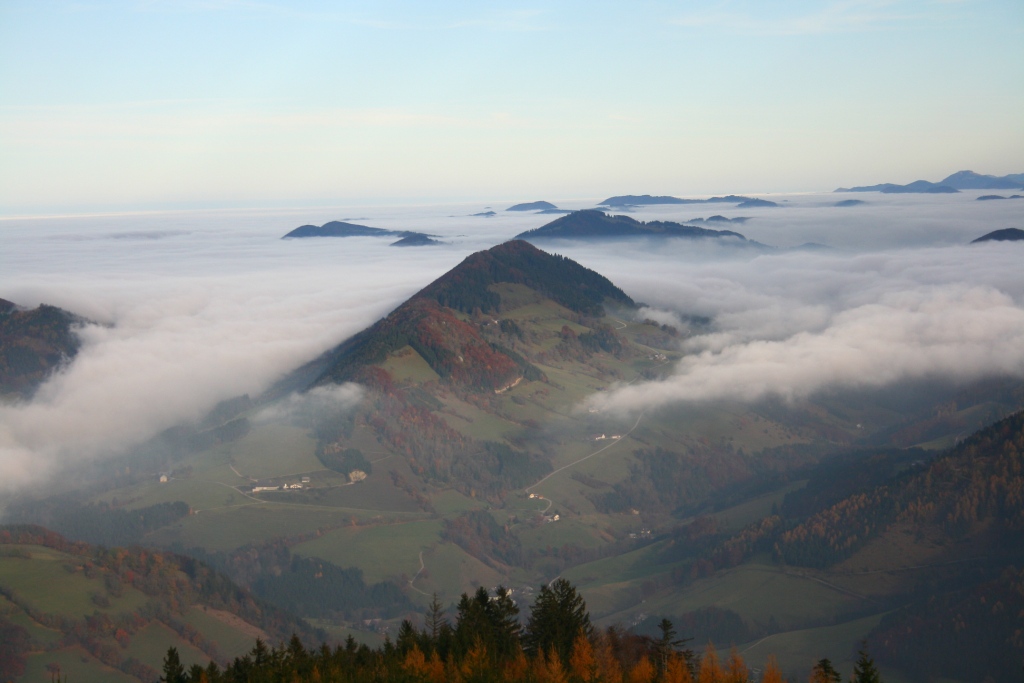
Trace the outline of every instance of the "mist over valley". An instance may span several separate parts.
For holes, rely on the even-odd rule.
[[[1016,203],[974,201],[981,189],[948,194],[874,194],[865,203],[837,205],[833,194],[768,195],[774,206],[714,207],[719,219],[742,218],[739,237],[719,238],[724,220],[694,221],[692,204],[634,204],[616,226],[694,226],[683,238],[639,231],[610,241],[573,233],[527,242],[508,241],[591,215],[482,210],[503,203],[129,214],[3,219],[5,246],[0,293],[14,305],[1,314],[4,366],[22,373],[5,385],[0,415],[0,486],[5,523],[41,525],[76,541],[112,546],[142,545],[205,562],[266,603],[259,617],[226,598],[198,598],[159,623],[191,623],[209,638],[178,647],[198,662],[248,650],[217,649],[201,615],[224,609],[273,640],[291,629],[310,642],[351,633],[372,644],[431,603],[454,606],[461,594],[506,585],[524,610],[538,587],[563,576],[579,589],[596,624],[648,633],[663,616],[703,641],[738,645],[750,662],[777,651],[783,670],[800,671],[810,656],[852,666],[855,641],[865,638],[888,672],[905,671],[932,645],[923,626],[895,646],[892,635],[911,623],[943,626],[967,591],[1002,595],[1020,549],[1011,451],[1024,401],[1024,284],[1018,242],[975,239],[1021,224]],[[970,467],[999,483],[970,514],[944,481]],[[64,541],[18,531],[11,540],[81,559]],[[429,249],[390,249],[396,235],[436,236]],[[352,226],[303,239],[279,239],[298,226]],[[14,578],[15,610],[46,611]],[[38,304],[57,307],[43,325],[24,322]],[[89,656],[128,671],[127,659],[95,651]],[[920,602],[924,584],[944,595],[941,605]],[[568,210],[592,209],[593,200],[558,200]],[[813,647],[779,645],[800,640],[814,628]],[[987,660],[1004,667],[1012,647]]]

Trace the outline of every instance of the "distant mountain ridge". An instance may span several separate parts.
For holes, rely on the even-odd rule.
[[[959,190],[947,185],[921,180],[904,185],[886,183],[868,186],[860,186],[848,188],[838,188],[833,192],[879,192],[889,194],[903,193],[936,194],[958,193]]]
[[[969,170],[964,170],[952,174],[944,179],[940,183],[960,190],[971,189],[1021,189],[1024,185],[1024,173],[1006,175],[1001,177],[979,174]]]
[[[1024,230],[1016,228],[1007,228],[990,232],[972,241],[971,243],[979,243],[993,241],[1024,241]]]
[[[628,216],[607,214],[602,211],[592,209],[578,211],[555,220],[541,227],[521,233],[515,238],[523,240],[570,239],[613,239],[633,237],[686,238],[692,239],[703,238],[734,238],[744,243],[757,244],[748,240],[743,234],[729,230],[716,230],[666,221],[640,222]]]
[[[920,180],[904,185],[889,183],[836,189],[835,192],[862,192],[877,191],[883,193],[924,193],[929,194],[952,193],[972,189],[1021,189],[1024,185],[1024,174],[1010,174],[1001,177],[979,174],[965,169],[952,174],[937,183],[924,180]]]
[[[340,221],[332,221],[319,226],[309,224],[298,227],[284,235],[281,239],[311,238],[322,237],[357,237],[361,236],[382,237],[399,237],[399,240],[390,246],[419,246],[439,243],[431,238],[435,236],[412,231],[400,231],[377,228]]]
[[[707,199],[687,199],[670,196],[630,195],[610,197],[599,203],[599,206],[619,207],[630,206],[673,204],[731,203],[740,204],[753,201],[764,201],[745,196],[732,195],[711,197]]]
[[[516,204],[507,208],[506,211],[529,211],[552,210],[559,208],[555,205],[546,201],[536,201],[530,202]]]

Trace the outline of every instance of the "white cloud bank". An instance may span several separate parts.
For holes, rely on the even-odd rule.
[[[658,303],[685,312],[713,315],[713,331],[686,339],[681,348],[687,353],[665,380],[625,386],[592,398],[589,404],[609,411],[634,412],[671,403],[722,400],[754,401],[771,395],[795,400],[829,388],[877,388],[908,380],[941,379],[964,382],[991,376],[1024,377],[1024,275],[1019,268],[1020,244],[905,250],[867,255],[793,254],[741,264],[701,264],[687,277],[661,289]]]
[[[318,386],[304,393],[294,392],[282,400],[272,404],[257,413],[255,419],[260,422],[289,422],[305,426],[314,426],[323,420],[335,418],[339,413],[348,412],[358,406],[365,394],[364,387],[354,383],[347,383],[339,385]]]
[[[168,427],[200,418],[220,401],[246,393],[256,395],[287,372],[362,329],[468,255],[550,221],[551,217],[503,212],[514,201],[468,206],[175,213],[0,221],[0,297],[28,305],[51,302],[103,324],[83,329],[83,348],[74,363],[43,386],[32,402],[0,405],[0,494],[42,482],[66,465],[125,452]],[[561,245],[555,250],[605,275],[633,297],[660,311],[646,314],[672,324],[695,315],[714,320],[708,331],[685,340],[686,356],[670,379],[611,391],[597,399],[610,409],[629,411],[681,401],[758,398],[769,394],[796,397],[834,386],[880,386],[916,377],[967,379],[992,374],[1024,374],[1024,272],[1020,244],[965,245],[968,240],[990,230],[1018,224],[1019,212],[1006,202],[975,202],[971,196],[871,198],[871,205],[852,210],[831,208],[834,196],[791,196],[787,208],[744,211],[714,206],[715,212],[755,216],[741,231],[765,243],[787,245],[813,240],[850,249],[759,255],[682,240],[665,244]],[[439,233],[450,245],[415,249],[391,249],[386,239],[280,240],[281,235],[300,224],[347,218],[365,225]],[[312,398],[294,398],[280,405],[279,419],[298,419],[331,403],[335,409],[358,397],[350,387]],[[692,205],[637,211],[636,218],[684,220],[700,213]],[[487,208],[499,210],[494,218],[468,217]],[[561,206],[593,206],[581,200]]]

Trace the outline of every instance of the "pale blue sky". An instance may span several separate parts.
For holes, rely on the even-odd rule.
[[[203,206],[239,206],[592,197],[631,192],[684,194],[829,190],[840,185],[932,179],[966,168],[988,173],[1024,172],[1024,4],[1017,0],[849,0],[841,2],[363,2],[249,2],[242,0],[60,2],[0,0],[0,214]]]

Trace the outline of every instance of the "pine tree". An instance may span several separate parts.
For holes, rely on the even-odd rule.
[[[403,619],[400,625],[396,639],[396,646],[399,653],[403,655],[409,652],[412,648],[417,647],[417,635],[411,623],[408,619]]]
[[[179,656],[177,649],[171,646],[168,650],[163,663],[163,676],[159,679],[163,683],[187,683],[186,673]]]
[[[827,657],[818,661],[811,672],[810,683],[841,683],[842,679],[841,675],[834,669],[831,662]]]
[[[443,630],[448,628],[448,623],[445,617],[445,611],[439,600],[436,591],[429,606],[425,616],[425,628],[433,645],[436,646]]]
[[[523,641],[528,652],[535,653],[553,648],[564,662],[568,661],[574,641],[580,633],[589,636],[592,629],[584,600],[568,580],[558,578],[549,586],[542,587],[533,605]]]
[[[512,657],[516,651],[520,649],[521,625],[519,619],[519,609],[511,597],[510,590],[500,585],[495,592],[495,597],[487,603],[487,614],[489,618],[492,632],[492,644],[493,652],[498,661],[504,662]]]
[[[853,679],[853,683],[881,683],[881,678],[872,658],[868,654],[866,641],[862,641],[861,647],[858,653],[858,659],[854,666]]]
[[[658,625],[661,635],[655,642],[655,651],[657,655],[657,665],[660,673],[664,673],[666,665],[670,655],[680,647],[691,639],[676,639],[677,634],[673,627],[672,621],[664,617]],[[686,649],[681,651],[688,667],[694,658],[694,654],[692,650]]]

